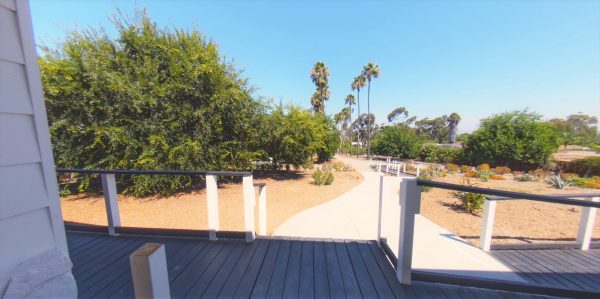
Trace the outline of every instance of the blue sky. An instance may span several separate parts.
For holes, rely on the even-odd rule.
[[[151,18],[164,28],[198,28],[219,45],[221,52],[244,70],[252,85],[258,88],[257,95],[308,107],[314,87],[309,77],[310,70],[316,61],[324,61],[330,69],[331,98],[326,104],[326,113],[332,114],[341,110],[352,80],[368,62],[378,63],[381,69],[381,77],[372,83],[371,110],[379,122],[384,122],[388,112],[402,105],[420,119],[458,112],[463,118],[458,131],[468,132],[476,128],[480,119],[496,113],[525,108],[543,114],[545,118],[562,117],[579,112],[600,116],[600,1],[391,1],[387,2],[249,1],[52,1],[30,0],[37,43],[52,46],[65,37],[65,32],[76,27],[103,26],[111,33],[109,18],[118,7],[131,14],[135,7],[146,8]],[[366,92],[361,94],[361,113],[367,111]]]

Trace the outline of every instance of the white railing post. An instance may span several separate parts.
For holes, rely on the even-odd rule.
[[[580,221],[579,229],[576,240],[581,250],[586,250],[590,249],[592,235],[596,214],[596,208],[590,207],[583,207],[581,216]],[[590,201],[596,202],[600,202],[600,197],[593,197]]]
[[[243,177],[243,189],[244,211],[244,216],[246,236],[246,242],[253,242],[256,236],[255,229],[255,216],[254,212],[255,204],[255,196],[253,184],[253,179],[252,175],[248,175]]]
[[[208,220],[209,240],[216,240],[217,238],[216,234],[219,229],[219,218],[218,195],[217,179],[216,175],[208,174],[206,176],[206,185],[207,191],[206,195],[208,216]]]
[[[400,169],[401,168],[397,167],[396,172],[397,177],[401,176],[400,175]]]
[[[380,174],[379,198],[378,214],[377,219],[377,240],[378,244],[380,244],[381,238],[382,215],[383,195],[383,188],[384,176]]]
[[[109,235],[113,236],[116,235],[115,227],[121,227],[120,218],[118,203],[118,199],[116,183],[115,174],[101,174],[101,178],[105,203],[107,218]]]
[[[420,168],[421,164],[417,164],[416,177],[419,177],[420,175]]]
[[[267,192],[266,185],[264,184],[258,184],[259,198],[258,200],[259,204],[259,234],[265,236],[263,235],[267,235]]]
[[[386,161],[386,172],[388,172],[390,168],[390,158],[387,158]]]
[[[403,162],[403,163],[402,170],[403,168],[402,172],[406,173],[406,162]]]
[[[480,241],[480,248],[484,251],[490,251],[493,231],[494,219],[495,218],[496,202],[495,200],[490,200],[486,199],[484,203],[483,222],[481,230]]]
[[[377,172],[381,172],[381,162],[379,159],[378,163]]]
[[[398,256],[397,266],[396,270],[397,278],[402,284],[410,284],[411,282],[412,258],[415,228],[415,217],[419,212],[420,208],[421,194],[420,188],[417,184],[417,180],[414,176],[409,178],[403,178],[400,184],[400,225],[399,233]]]
[[[147,243],[130,255],[130,264],[135,297],[138,298],[170,298],[170,290],[167,263],[165,249],[165,245],[158,243]]]

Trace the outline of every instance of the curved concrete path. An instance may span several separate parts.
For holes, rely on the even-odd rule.
[[[339,156],[336,158],[351,165],[364,175],[364,181],[359,185],[335,199],[303,211],[293,216],[281,225],[274,231],[273,235],[282,236],[345,239],[353,239],[372,240],[376,239],[377,229],[379,183],[380,174],[369,169],[369,161]],[[419,214],[416,219],[413,258],[413,268],[448,274],[449,273],[461,275],[521,282],[526,282],[503,264],[488,254],[473,246],[466,241],[442,228]],[[398,195],[399,179],[389,176],[384,176],[384,207],[382,233],[388,239],[388,243],[397,255],[398,230],[399,220],[395,215],[399,215]]]

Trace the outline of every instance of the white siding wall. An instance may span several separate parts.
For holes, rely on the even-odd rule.
[[[0,254],[0,279],[18,264],[42,252],[57,247],[67,254],[67,247],[59,200],[44,104],[32,30],[28,1],[16,0],[0,0]]]

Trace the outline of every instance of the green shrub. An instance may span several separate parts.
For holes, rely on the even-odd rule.
[[[315,184],[319,186],[323,185],[325,181],[324,173],[322,170],[318,169],[317,170],[313,172],[312,177],[314,181],[314,185]]]
[[[473,171],[471,166],[466,165],[462,165],[461,167],[460,165],[460,171],[463,173],[468,173]]]
[[[333,173],[330,171],[325,173],[324,182],[325,185],[331,185],[334,181],[335,178],[334,177]]]
[[[463,157],[464,153],[462,149],[458,148],[440,148],[437,155],[438,155],[438,159],[437,163],[457,163],[462,160],[463,160]]]
[[[462,207],[466,212],[474,214],[473,213],[478,210],[481,210],[485,201],[485,196],[484,194],[468,192],[459,191],[454,193],[454,197],[460,200],[462,204]],[[466,182],[461,183],[464,185],[472,187],[476,185],[470,183],[470,182],[467,178]]]
[[[587,158],[579,159],[569,162],[566,162],[561,165],[562,170],[566,172],[579,174],[577,175],[582,176],[596,176],[600,175],[600,157],[591,157]]]
[[[423,161],[431,163],[437,163],[439,159],[438,153],[439,155],[440,147],[436,144],[424,144],[421,149],[419,155],[420,160]]]
[[[421,142],[413,130],[405,126],[389,126],[383,128],[375,134],[372,140],[371,147],[372,152],[379,155],[391,156],[403,158],[415,158],[418,156]]]
[[[496,115],[482,120],[480,128],[470,135],[465,149],[467,157],[475,164],[491,162],[495,165],[506,165],[513,169],[523,170],[534,169],[545,165],[551,160],[553,153],[557,151],[560,143],[558,134],[554,126],[547,123],[541,122],[541,115],[524,111],[516,111]]]
[[[536,176],[526,173],[524,174],[519,176],[515,176],[514,179],[515,180],[519,182],[535,182],[539,180],[540,179]]]
[[[478,170],[480,171],[476,171],[477,177],[485,181],[489,181],[492,177],[493,173],[487,170]]]

